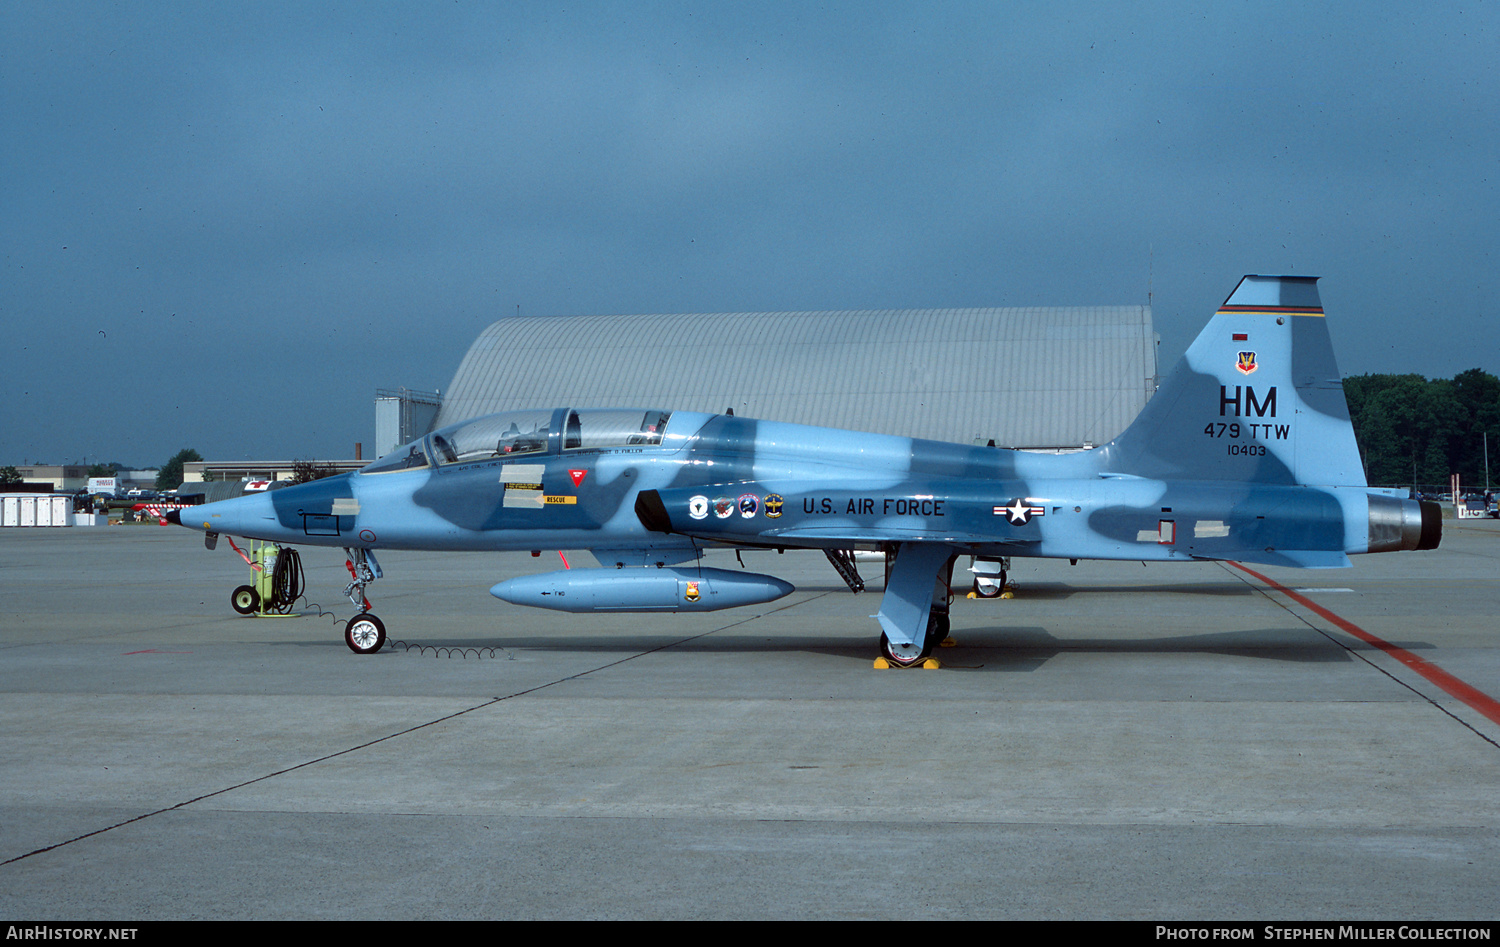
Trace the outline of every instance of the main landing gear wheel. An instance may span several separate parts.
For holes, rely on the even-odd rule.
[[[372,654],[378,652],[386,641],[386,633],[382,623],[374,614],[362,613],[351,618],[346,627],[345,638],[347,646],[357,654]]]
[[[892,644],[886,634],[882,633],[879,648],[882,656],[895,667],[912,667],[920,664],[929,656],[931,649],[930,637],[925,639],[921,644]]]
[[[879,646],[881,654],[890,664],[900,667],[912,667],[921,664],[929,658],[933,649],[941,645],[948,637],[950,629],[950,617],[944,613],[933,612],[929,616],[929,622],[921,644],[916,643],[900,645],[893,644],[886,634],[882,633]]]
[[[991,582],[985,583],[980,583],[977,579],[974,585],[974,591],[977,597],[982,598],[995,598],[1000,596],[1003,590],[1004,580],[1004,573],[1001,573],[998,583]]]
[[[259,605],[259,595],[252,586],[242,585],[234,590],[231,595],[231,605],[236,612],[242,615],[249,615],[254,613]]]

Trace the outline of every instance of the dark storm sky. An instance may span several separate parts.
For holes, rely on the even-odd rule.
[[[1244,272],[1318,275],[1342,371],[1450,375],[1473,366],[1500,373],[1494,313],[1500,136],[1500,23],[1493,3],[806,4],[209,4],[0,4],[0,463],[112,460],[154,466],[185,445],[213,458],[351,457],[355,440],[372,449],[375,387],[444,388],[476,334],[504,315],[973,306],[1140,304],[1151,287],[1165,371]]]

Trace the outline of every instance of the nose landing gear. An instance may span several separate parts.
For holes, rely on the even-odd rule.
[[[382,648],[386,640],[384,624],[374,615],[369,613],[371,605],[365,594],[365,588],[383,575],[375,556],[369,550],[344,548],[348,558],[345,562],[352,580],[344,592],[351,602],[362,611],[349,620],[345,630],[345,641],[350,650],[358,654],[374,654]]]

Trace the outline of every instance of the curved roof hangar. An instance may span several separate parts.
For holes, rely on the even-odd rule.
[[[990,441],[1005,447],[1065,449],[1104,443],[1126,427],[1149,398],[1156,382],[1156,343],[1149,306],[1103,306],[535,317],[506,317],[490,325],[470,347],[450,385],[434,427],[497,411],[560,405],[589,406],[640,405],[721,413],[729,409],[742,416],[969,443]]]

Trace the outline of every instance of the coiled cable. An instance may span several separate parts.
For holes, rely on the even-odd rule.
[[[264,611],[285,615],[290,613],[298,600],[302,596],[305,583],[305,576],[300,556],[295,548],[282,547],[278,554],[272,576],[271,594],[263,606]]]

